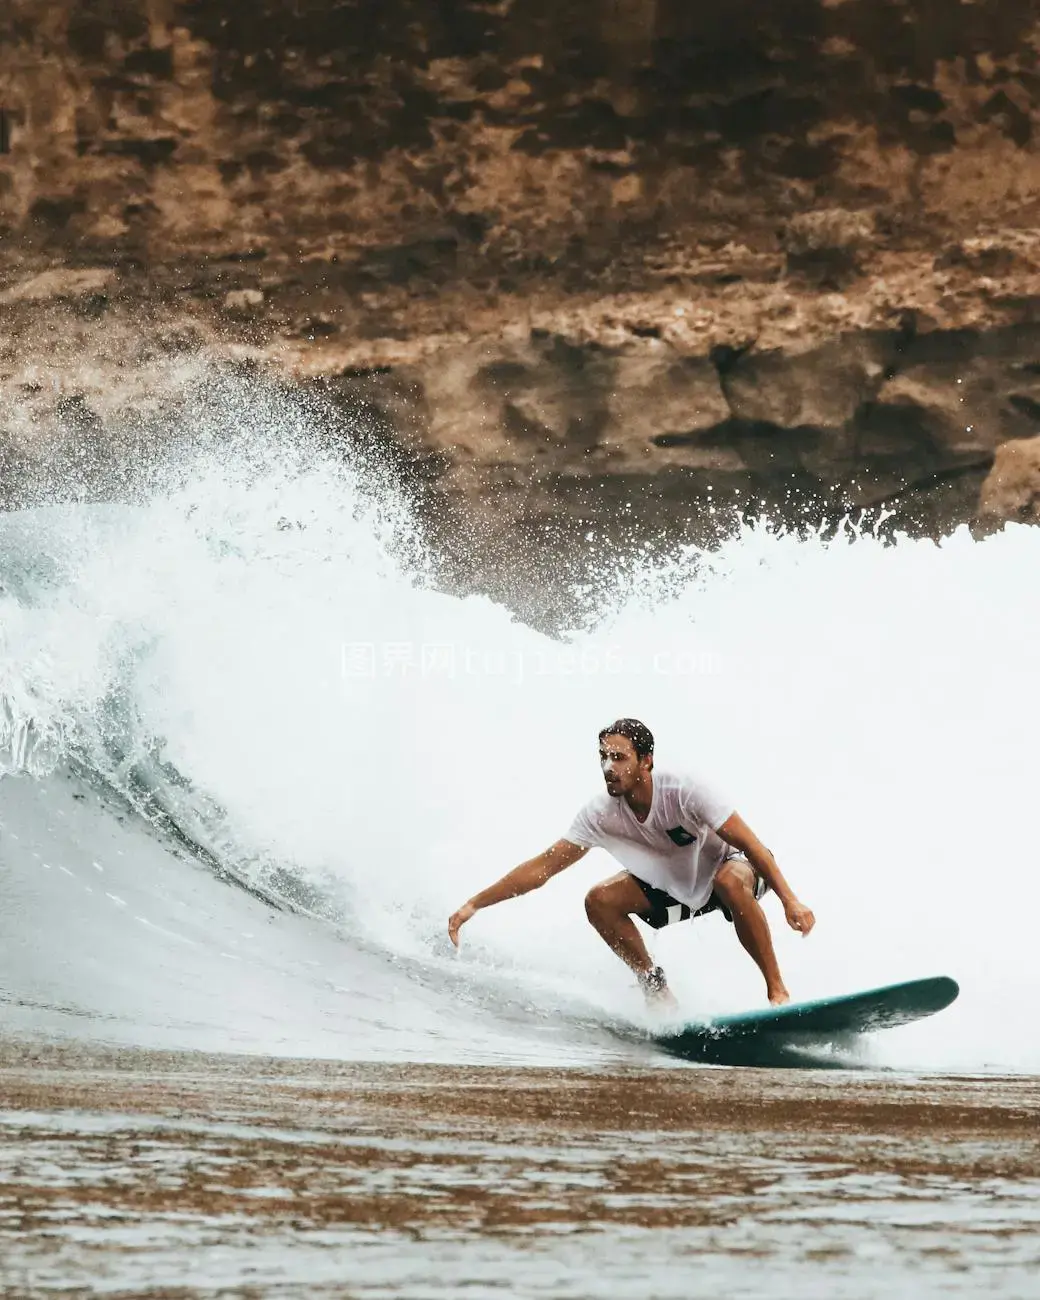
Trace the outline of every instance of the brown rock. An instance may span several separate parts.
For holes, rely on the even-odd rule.
[[[239,257],[261,244],[288,265],[336,258],[337,275],[378,292],[395,283],[420,291],[468,281],[509,293],[524,283],[548,291],[629,292],[686,277],[694,285],[746,276],[748,258],[769,258],[803,287],[827,287],[828,263],[845,289],[890,274],[883,255],[919,250],[932,275],[1006,277],[1008,257],[975,258],[970,241],[1031,230],[1040,177],[1035,165],[1037,18],[1032,0],[1006,0],[998,6],[905,6],[899,13],[813,0],[779,20],[772,0],[746,0],[732,24],[710,7],[665,0],[619,6],[615,0],[592,0],[549,22],[541,5],[490,8],[480,0],[460,0],[449,21],[434,0],[313,0],[303,17],[277,0],[256,0],[245,23],[232,0],[170,8],[119,3],[99,19],[71,0],[9,0],[0,18],[0,86],[7,129],[0,173],[0,225],[28,247],[72,255],[148,259]]]
[[[873,241],[875,226],[873,214],[868,211],[852,211],[842,208],[822,208],[796,214],[781,232],[780,241],[787,255],[786,265],[789,272],[804,276],[808,281],[821,287],[838,288],[848,283],[862,271],[862,257]]]
[[[1040,431],[1040,327],[1033,324],[982,333],[975,331],[932,332],[908,341],[902,348],[897,360],[898,370],[879,389],[872,421],[875,433],[887,428],[889,438],[912,437],[931,448],[942,458],[982,452],[991,456],[998,444],[1012,438],[1030,437]]]
[[[993,467],[983,484],[979,502],[979,520],[984,525],[992,525],[1007,521],[1023,523],[1040,523],[1040,436],[1025,441],[1006,443],[997,448]]]
[[[720,383],[717,368],[708,358],[684,355],[652,339],[647,347],[629,349],[617,359],[610,402],[615,442],[621,447],[630,439],[640,447],[650,443],[665,445],[670,438],[674,446],[676,435],[695,434],[715,427],[729,418],[730,409]]]
[[[405,367],[402,373],[421,387],[424,397],[428,435],[437,447],[521,464],[530,458],[588,470],[607,460],[616,468],[630,460],[643,472],[672,458],[663,449],[692,441],[697,433],[711,429],[730,417],[715,368],[708,358],[686,356],[657,339],[640,340],[617,348],[605,348],[536,332],[532,338],[448,347],[417,366]]]
[[[874,397],[882,383],[884,371],[893,354],[892,336],[866,334],[843,337],[811,351],[785,352],[776,349],[761,353],[752,350],[738,355],[722,366],[722,388],[733,415],[741,420],[770,423],[781,429],[812,425],[836,430],[850,421],[861,406]]]

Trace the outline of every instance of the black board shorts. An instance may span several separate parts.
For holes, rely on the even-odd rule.
[[[633,875],[632,879],[639,885],[647,900],[648,910],[635,914],[646,924],[655,930],[693,918],[700,917],[719,910],[727,921],[732,923],[732,916],[714,890],[707,903],[695,911],[662,889],[652,885]],[[761,876],[755,872],[755,898],[761,899],[769,887]],[[733,861],[735,857],[726,860]],[[736,860],[747,861],[742,858]]]

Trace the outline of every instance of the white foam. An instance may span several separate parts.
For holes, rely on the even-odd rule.
[[[243,459],[212,449],[137,506],[71,506],[25,513],[3,524],[7,594],[0,594],[0,742],[8,767],[43,772],[73,743],[123,789],[144,774],[187,830],[245,876],[272,881],[280,867],[337,895],[361,941],[396,956],[408,970],[465,982],[472,995],[511,999],[529,1015],[632,1013],[638,1004],[628,976],[584,922],[581,893],[614,865],[598,853],[541,892],[480,915],[466,928],[461,958],[446,945],[446,914],[467,896],[563,833],[576,806],[599,789],[595,731],[617,714],[641,716],[657,733],[659,764],[695,767],[732,791],[738,808],[771,846],[819,924],[808,941],[793,935],[770,903],[785,974],[796,995],[817,996],[940,972],[961,980],[962,999],[940,1018],[883,1040],[879,1059],[921,1066],[1040,1068],[1040,1042],[1023,1031],[1021,1008],[1040,996],[1040,971],[1033,952],[1031,826],[1036,780],[1039,531],[1013,527],[981,542],[962,532],[942,544],[903,539],[893,546],[849,528],[831,542],[749,527],[712,557],[692,551],[618,576],[612,604],[564,646],[530,630],[485,598],[439,594],[416,569],[417,538],[401,505],[304,441]],[[759,1003],[761,983],[724,922],[716,918],[654,937],[655,949],[688,1008],[721,1012]]]

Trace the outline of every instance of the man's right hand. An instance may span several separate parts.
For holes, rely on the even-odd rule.
[[[448,934],[455,947],[459,947],[459,929],[479,910],[527,893],[545,884],[547,880],[585,856],[589,849],[562,838],[537,856],[521,864],[499,880],[472,898],[449,918]]]
[[[477,911],[472,902],[468,902],[449,917],[448,928],[449,938],[455,947],[459,948],[459,932],[461,928]]]

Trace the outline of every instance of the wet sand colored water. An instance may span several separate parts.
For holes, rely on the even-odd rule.
[[[921,1077],[706,1069],[559,1070],[367,1065],[7,1045],[0,1052],[0,1263],[4,1296],[104,1295],[221,1296],[779,1296],[1040,1295],[1040,1088],[1033,1079]]]

